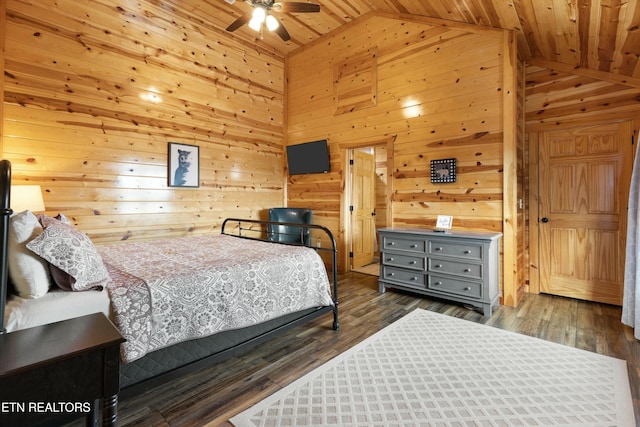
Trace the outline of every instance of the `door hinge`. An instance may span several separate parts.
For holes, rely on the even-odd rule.
[[[352,205],[350,206],[349,207],[349,211],[352,212],[354,211],[354,206]]]
[[[352,258],[353,258],[354,254],[353,252],[349,252],[349,257]]]
[[[350,159],[349,162],[350,165],[354,165],[354,160],[352,159]]]

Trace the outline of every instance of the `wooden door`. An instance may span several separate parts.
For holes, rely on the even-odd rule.
[[[603,125],[542,133],[540,147],[540,196],[539,200],[540,264],[540,284],[542,292],[575,298],[618,305],[622,305],[626,228],[626,210],[632,165],[632,128],[630,122]]]
[[[352,234],[352,255],[351,268],[357,268],[372,263],[374,259],[375,239],[375,156],[362,150],[353,150],[352,177],[352,210],[351,214]]]

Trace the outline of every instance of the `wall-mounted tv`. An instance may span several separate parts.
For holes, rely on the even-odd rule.
[[[330,164],[327,140],[316,141],[287,146],[287,158],[289,174],[292,175],[301,174],[326,173],[330,171]]]

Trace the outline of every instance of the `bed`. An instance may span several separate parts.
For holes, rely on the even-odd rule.
[[[165,382],[242,352],[291,328],[332,313],[334,330],[338,330],[338,291],[335,241],[330,231],[322,226],[233,218],[223,221],[220,234],[97,245],[61,217],[52,218],[27,212],[13,215],[10,206],[11,164],[3,159],[0,163],[0,242],[2,253],[0,260],[0,332],[4,333],[100,311],[110,318],[127,340],[121,347],[121,396],[135,395]],[[29,281],[40,284],[38,273],[47,276],[47,285],[28,290],[35,295],[11,294],[10,272],[20,251],[14,248],[20,222],[33,223],[34,216],[42,227],[24,240],[29,251],[36,254],[42,266],[28,270]],[[274,242],[271,229],[291,226],[313,237],[295,243]],[[70,238],[82,248],[78,259],[74,253],[60,255],[60,242]]]

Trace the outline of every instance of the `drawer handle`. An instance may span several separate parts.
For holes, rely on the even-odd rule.
[[[470,291],[471,289],[471,287],[466,287],[465,286],[464,291]]]
[[[441,247],[437,247],[436,246],[435,251],[441,251],[444,249]]]
[[[415,277],[413,277],[409,280],[416,281],[418,280],[418,278],[414,276]]]
[[[472,252],[470,250],[466,250],[465,249],[464,254],[469,254]]]
[[[471,271],[471,269],[467,268],[465,269],[464,270],[465,273],[470,273]]]
[[[390,262],[394,260],[391,256],[390,258],[385,259]]]
[[[393,277],[394,275],[394,273],[388,273],[387,276],[389,277]]]
[[[435,268],[441,268],[444,266],[442,264],[439,264],[435,265]]]
[[[439,286],[442,285],[442,282],[440,281],[434,283],[435,286]]]
[[[386,245],[390,246],[394,246],[395,244],[395,242],[388,242],[388,244]]]
[[[409,262],[410,265],[414,265],[418,263],[414,260]]]
[[[409,247],[413,248],[417,248],[419,246],[417,244],[413,244]]]

